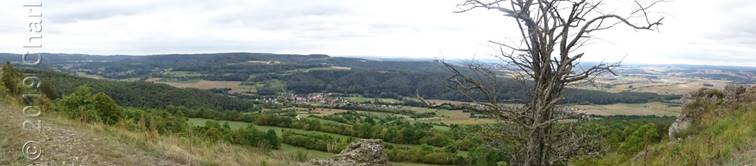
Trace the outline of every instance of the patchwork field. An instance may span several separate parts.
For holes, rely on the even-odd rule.
[[[629,78],[624,81],[610,82],[611,81],[604,82],[610,86],[606,89],[611,92],[620,92],[624,91],[641,92],[648,92],[666,95],[683,95],[701,88],[709,88],[722,89],[731,82],[727,81],[719,80],[693,79],[676,77],[655,79],[635,77],[636,78]]]
[[[432,103],[439,104],[447,103],[450,104],[470,104],[471,102],[458,101],[450,100],[431,99],[428,99],[427,101]]]
[[[401,101],[395,99],[387,98],[376,98],[358,97],[347,97],[346,99],[352,102],[362,103],[369,102],[388,103],[401,103]]]
[[[610,92],[621,92],[625,91],[634,92],[648,92],[666,95],[682,95],[701,88],[707,88],[722,89],[729,84],[734,84],[754,83],[751,74],[747,72],[725,72],[721,70],[709,69],[711,70],[699,69],[686,69],[671,67],[641,67],[637,68],[626,68],[622,71],[620,76],[599,76],[593,83],[585,82],[572,86],[583,89],[602,90]]]
[[[647,115],[666,116],[676,116],[680,113],[681,109],[679,106],[660,102],[653,102],[649,103],[629,104],[626,103],[603,105],[567,105],[567,107],[575,108],[581,112],[592,115],[610,116],[615,115],[639,115],[643,116]],[[470,125],[479,124],[486,124],[495,123],[496,119],[478,118],[471,118],[471,113],[458,110],[450,110],[403,106],[398,109],[405,109],[420,113],[431,112],[435,113],[437,117],[425,118],[419,118],[415,119],[406,115],[383,112],[378,112],[355,110],[355,111],[368,114],[373,116],[380,117],[394,116],[416,121],[423,122]],[[297,111],[305,116],[311,115],[320,117],[348,111],[343,109],[337,109],[317,108],[311,111],[313,112],[299,111]],[[513,104],[510,106],[517,106]]]
[[[286,73],[290,73],[303,72],[320,71],[324,71],[341,70],[351,70],[351,68],[350,67],[338,66],[332,66],[328,67],[316,67],[304,69],[298,69],[286,71],[283,72]]]
[[[418,119],[418,121],[425,122],[437,123],[454,124],[466,125],[485,124],[496,123],[496,120],[492,119],[477,119],[473,118],[459,119],[454,119],[434,118],[427,118],[423,119]]]
[[[599,105],[574,105],[573,107],[577,108],[581,112],[588,114],[597,115],[647,115],[668,116],[674,116],[678,115],[681,110],[680,106],[671,106],[663,103],[657,102],[652,103],[634,104],[621,104]]]
[[[681,110],[680,106],[672,105],[660,102],[651,102],[649,103],[627,104],[627,103],[600,105],[566,105],[566,106],[575,108],[587,114],[607,116],[614,115],[646,115],[669,116],[677,116]],[[463,124],[476,124],[494,122],[490,119],[472,119],[468,117],[471,114],[460,111],[448,111],[445,110],[437,112],[444,118],[440,120],[450,121],[446,123]],[[432,102],[445,103],[453,103],[455,101],[435,100]],[[520,106],[520,104],[509,104],[509,106]],[[466,103],[462,102],[456,101],[457,103]]]
[[[319,116],[321,117],[343,112],[347,112],[349,110],[339,109],[321,108],[316,108],[312,111],[318,114],[311,114],[315,116]]]
[[[215,81],[201,80],[179,81],[168,81],[161,78],[151,78],[146,80],[148,82],[160,83],[170,85],[174,87],[181,88],[193,88],[206,90],[211,89],[218,89],[229,88],[231,89],[230,93],[255,93],[255,87],[251,86],[241,85],[241,81]]]

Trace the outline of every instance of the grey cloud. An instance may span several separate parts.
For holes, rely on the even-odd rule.
[[[295,48],[306,50],[306,49],[318,47],[315,44],[294,41],[272,40],[241,41],[218,39],[187,39],[178,41],[170,39],[152,38],[148,39],[138,39],[130,41],[126,41],[118,44],[125,47],[121,48],[122,52],[142,54],[149,54],[157,52],[168,53],[191,53],[214,52],[276,52],[288,50]]]
[[[671,55],[665,55],[666,58],[681,60],[681,62],[696,64],[725,65],[733,65],[752,66],[756,66],[756,57],[752,53],[723,50],[687,50]]]
[[[99,9],[95,11],[82,11],[70,13],[58,13],[50,14],[50,16],[46,18],[50,23],[55,24],[62,24],[74,22],[78,21],[91,20],[95,20],[108,18],[116,16],[124,16],[134,14],[139,12],[135,10],[123,9],[119,10],[107,9]]]
[[[64,1],[52,1],[43,5],[48,13],[44,16],[46,21],[47,21],[51,24],[64,24],[79,21],[97,20],[120,16],[129,16],[151,10],[157,6],[155,5],[147,4],[133,5],[129,6],[105,4],[106,3],[98,3],[95,1],[84,2]]]
[[[90,51],[101,51],[107,54],[133,53],[146,54],[160,53],[225,52],[239,51],[258,52],[283,52],[332,51],[338,54],[380,54],[388,56],[413,56],[417,54],[436,56],[438,52],[458,57],[487,50],[489,45],[474,43],[497,39],[504,33],[498,33],[499,21],[488,21],[502,18],[497,16],[474,13],[454,15],[460,18],[452,18],[449,14],[458,2],[453,0],[439,1],[434,0],[396,1],[296,0],[224,0],[202,1],[170,0],[153,1],[147,0],[56,0],[45,2],[47,28],[44,33],[51,35],[50,46],[60,43],[60,52],[80,53]],[[695,8],[706,2],[702,8],[710,11],[681,8],[669,11],[685,20],[678,26],[671,26],[660,33],[681,32],[674,36],[685,40],[670,40],[664,44],[675,50],[648,50],[649,55],[658,52],[676,55],[661,55],[648,61],[660,59],[701,64],[712,63],[756,65],[756,23],[755,0],[731,0],[726,2],[701,0],[694,2],[685,0]],[[0,31],[17,32],[20,25],[1,22]],[[180,17],[164,27],[153,25],[161,20],[150,20]],[[699,23],[706,25],[707,21],[717,21],[715,26],[695,27]],[[702,17],[698,20],[702,12],[709,12],[711,17]],[[403,47],[408,43],[417,43],[417,47]],[[700,15],[687,17],[692,12]],[[107,39],[97,38],[101,36],[112,37]],[[153,39],[149,36],[162,36]],[[607,39],[612,41],[621,39]]]
[[[344,15],[348,13],[348,10],[341,6],[335,5],[330,5],[322,3],[314,3],[311,1],[300,1],[302,2],[274,3],[267,4],[260,6],[255,6],[251,9],[230,13],[216,17],[213,21],[217,23],[223,23],[240,22],[247,25],[258,26],[261,28],[267,28],[276,29],[286,27],[290,27],[289,24],[297,24],[297,22],[304,22],[308,19],[315,19],[312,17],[322,17]]]

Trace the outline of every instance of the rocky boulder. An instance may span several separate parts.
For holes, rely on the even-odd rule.
[[[339,154],[332,158],[323,160],[317,160],[309,161],[301,166],[385,166],[389,165],[388,158],[383,152],[384,148],[383,140],[377,139],[363,139],[358,142],[350,144],[346,149],[342,150]]]

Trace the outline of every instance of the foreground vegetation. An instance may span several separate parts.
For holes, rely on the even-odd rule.
[[[701,124],[703,127],[695,130],[694,136],[678,141],[661,143],[650,147],[643,153],[641,159],[637,161],[629,160],[641,165],[656,165],[673,163],[681,165],[709,165],[728,164],[739,165],[748,164],[733,157],[745,150],[753,150],[756,144],[756,105],[751,105],[724,116],[708,115]],[[752,154],[746,154],[746,162],[750,157],[751,163],[756,155]]]
[[[756,104],[747,102],[723,102],[724,94],[716,90],[709,89],[700,91],[717,97],[711,98],[697,97],[684,108],[686,117],[692,119],[691,127],[683,131],[678,139],[664,139],[660,142],[652,141],[648,142],[643,140],[656,139],[661,135],[654,134],[649,129],[647,134],[643,132],[631,134],[629,139],[643,141],[642,146],[627,147],[621,146],[615,151],[610,151],[601,157],[591,158],[591,157],[574,160],[572,164],[577,165],[741,165],[754,162],[756,146]],[[742,97],[734,97],[728,96],[726,100],[735,100]]]

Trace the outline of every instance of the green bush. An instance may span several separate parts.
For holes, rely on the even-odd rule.
[[[661,135],[658,135],[657,129],[655,125],[651,124],[646,124],[635,130],[619,147],[619,152],[628,155],[632,155],[642,150],[647,146],[652,144],[660,140]]]
[[[94,105],[95,110],[97,110],[100,119],[103,123],[112,125],[116,123],[121,120],[123,116],[123,112],[119,105],[109,96],[102,92],[94,95],[91,100]]]
[[[114,100],[104,93],[92,94],[91,88],[84,86],[80,86],[77,90],[70,94],[65,96],[57,102],[57,110],[72,118],[80,120],[84,122],[100,122],[111,125],[120,121],[124,117],[122,109]]]
[[[344,149],[352,139],[335,138],[329,135],[324,134],[306,133],[301,133],[289,131],[288,130],[283,132],[282,137],[283,142],[288,144],[315,150],[323,151],[328,152],[337,153]]]
[[[2,83],[2,87],[4,87],[4,91],[13,96],[18,96],[22,93],[23,89],[22,83],[23,75],[20,71],[16,70],[10,63],[11,62],[6,62],[6,64],[2,66],[2,71],[0,76],[0,80]]]

